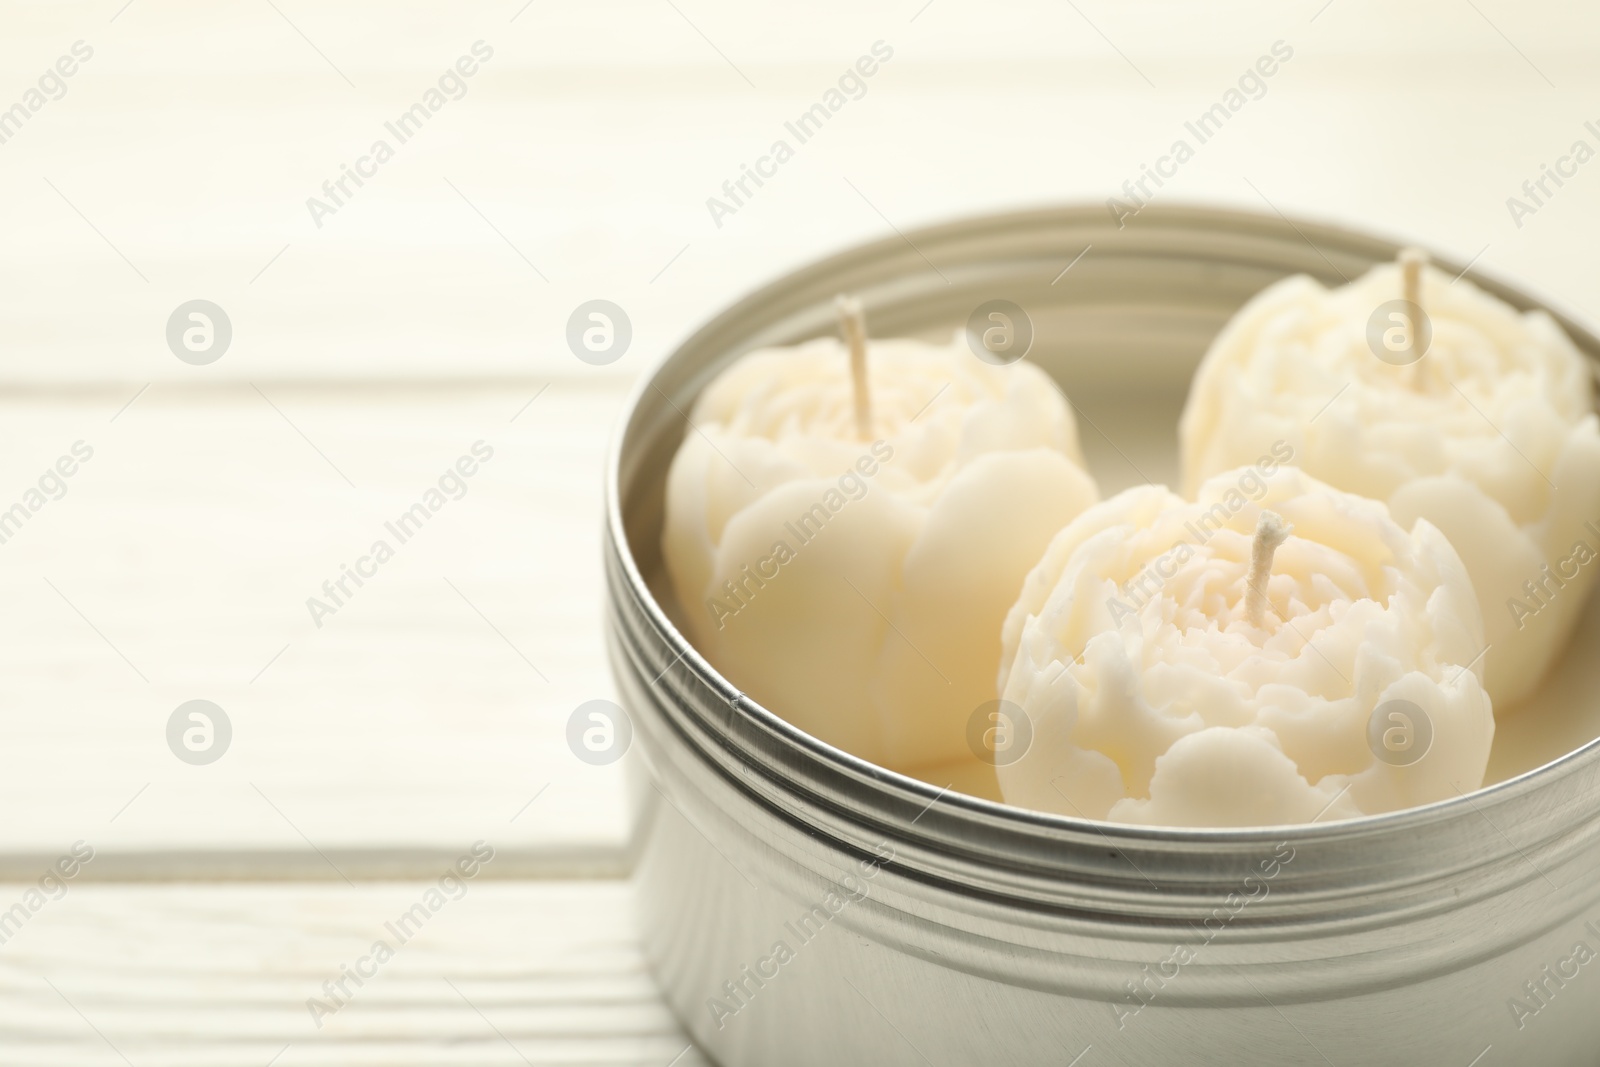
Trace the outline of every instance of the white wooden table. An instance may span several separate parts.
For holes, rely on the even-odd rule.
[[[1375,0],[1212,4],[936,0],[781,9],[712,0],[644,0],[564,8],[515,0],[447,5],[171,0],[0,3],[0,113],[82,40],[94,53],[0,143],[0,513],[80,440],[95,454],[0,550],[0,917],[76,841],[96,857],[0,945],[0,1062],[52,1064],[698,1063],[650,985],[631,928],[621,767],[587,767],[565,748],[564,722],[579,702],[614,695],[603,657],[598,533],[603,455],[627,385],[676,338],[751,284],[832,249],[957,214],[1110,194],[1157,157],[1279,39],[1295,54],[1158,195],[1342,219],[1426,242],[1517,278],[1587,316],[1599,305],[1600,252],[1587,237],[1600,197],[1600,165],[1583,168],[1518,228],[1504,201],[1591,132],[1598,16],[1549,4],[1442,0],[1402,11]],[[455,857],[482,839],[497,858],[319,1028],[307,1007]],[[705,206],[880,39],[894,58],[720,228]],[[306,605],[478,440],[495,456],[337,612],[315,624]],[[319,228],[305,206],[480,39],[494,55]],[[599,296],[627,309],[632,347],[607,368],[580,363],[563,341],[572,309]],[[205,367],[177,360],[163,337],[169,314],[195,297],[220,304],[235,331],[227,354]],[[220,761],[193,767],[167,748],[167,717],[194,698],[222,706],[234,735]]]

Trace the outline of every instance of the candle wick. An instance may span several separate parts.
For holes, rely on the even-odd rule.
[[[853,385],[854,419],[858,438],[864,441],[870,439],[872,420],[871,397],[867,371],[867,336],[863,309],[859,300],[854,297],[840,294],[836,297],[835,304],[842,336],[849,351],[851,377]]]
[[[1422,303],[1422,273],[1429,260],[1425,251],[1414,247],[1406,247],[1399,252],[1397,258],[1401,273],[1403,297],[1415,310],[1407,329],[1408,345],[1412,349],[1411,360],[1406,365],[1406,377],[1414,384],[1420,357],[1415,351],[1422,317],[1425,313]]]
[[[1246,581],[1246,612],[1251,623],[1258,627],[1264,626],[1265,610],[1269,605],[1266,591],[1276,550],[1288,537],[1294,528],[1273,511],[1263,510],[1259,516],[1252,544],[1250,567]]]
[[[1428,256],[1423,250],[1413,247],[1406,247],[1399,252],[1397,258],[1401,270],[1404,300],[1421,307],[1421,282],[1422,270],[1428,261]]]

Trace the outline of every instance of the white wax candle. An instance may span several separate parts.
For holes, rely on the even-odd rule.
[[[1286,441],[1302,469],[1337,488],[1386,501],[1402,526],[1425,517],[1449,538],[1468,567],[1484,613],[1486,683],[1500,713],[1528,695],[1561,649],[1595,575],[1600,524],[1600,434],[1592,407],[1590,366],[1551,318],[1541,312],[1521,314],[1467,282],[1428,268],[1414,271],[1410,286],[1400,266],[1388,263],[1345,287],[1330,290],[1301,275],[1264,289],[1217,337],[1198,370],[1180,428],[1186,493],[1219,472],[1251,461],[1273,441]],[[1431,343],[1419,360],[1403,365],[1420,333],[1397,302],[1411,290],[1431,326]]]
[[[1193,504],[1157,485],[1133,488],[1088,509],[1055,537],[1005,623],[1001,688],[1032,732],[1024,755],[996,768],[1005,801],[1026,807],[1119,822],[1208,827],[1288,824],[1382,812],[1447,798],[1481,785],[1495,727],[1475,658],[1482,642],[1477,603],[1461,561],[1446,539],[1424,520],[1407,533],[1381,503],[1334,490],[1268,456],[1256,466],[1225,473],[1203,484]],[[1252,580],[1262,602],[1252,607]]]
[[[1031,365],[993,366],[977,359],[959,339],[948,346],[896,339],[870,342],[865,359],[865,426],[858,425],[858,395],[847,350],[833,339],[748,354],[723,371],[702,393],[668,478],[663,551],[692,642],[725,676],[768,708],[821,739],[867,759],[902,770],[974,758],[966,743],[966,724],[980,704],[994,699],[1002,622],[1025,576],[1057,529],[1098,498],[1094,482],[1084,471],[1072,412],[1046,375]]]

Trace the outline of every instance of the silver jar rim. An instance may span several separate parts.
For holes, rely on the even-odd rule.
[[[1120,230],[1101,205],[1077,204],[998,214],[935,225],[839,252],[755,289],[693,331],[643,375],[628,398],[612,442],[606,470],[606,559],[614,658],[643,705],[626,709],[674,733],[699,774],[716,774],[749,799],[845,855],[866,857],[892,841],[897,865],[919,877],[1012,906],[1065,909],[1087,919],[1177,921],[1254,871],[1283,842],[1295,852],[1257,916],[1289,924],[1426,913],[1464,901],[1440,890],[1470,871],[1494,868],[1496,875],[1472,879],[1474,898],[1553,874],[1600,832],[1600,739],[1500,783],[1416,808],[1343,821],[1299,826],[1226,829],[1136,826],[1028,810],[949,791],[873,764],[807,735],[730,684],[692,646],[652,591],[639,557],[658,552],[660,481],[699,390],[712,375],[747,350],[830,332],[832,295],[847,288],[887,311],[877,319],[891,333],[947,290],[929,283],[934,272],[950,287],[1001,262],[1059,260],[1083,244],[1134,260],[1244,264],[1268,274],[1308,273],[1324,279],[1394,257],[1401,243],[1337,225],[1200,205],[1150,205]],[[1570,317],[1474,269],[1473,283],[1520,309],[1544,308],[1592,362],[1600,361],[1600,341]],[[1465,273],[1469,266],[1437,256],[1441,269]]]

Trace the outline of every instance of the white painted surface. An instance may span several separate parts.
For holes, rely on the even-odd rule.
[[[0,1061],[17,1065],[291,1067],[368,1064],[444,1067],[519,1064],[705,1067],[657,996],[632,939],[625,882],[487,884],[468,881],[465,892],[398,937],[388,927],[425,897],[427,884],[158,887],[72,886],[63,898],[48,903],[0,948],[0,994],[8,1008],[0,1022]],[[357,966],[372,976],[331,995],[322,987]],[[9,907],[23,887],[0,884],[0,901]],[[372,950],[379,939],[395,951],[381,966]]]
[[[718,0],[644,0],[572,6],[516,1],[388,5],[142,0],[65,4],[9,3],[0,46],[0,105],[13,100],[80,38],[95,55],[0,151],[0,199],[9,253],[0,259],[0,371],[13,380],[179,380],[575,373],[561,333],[578,302],[602,295],[627,308],[637,330],[634,350],[602,375],[630,376],[675,337],[754,282],[841,245],[954,215],[1076,197],[1096,202],[1141,175],[1279,39],[1295,54],[1157,196],[1305,212],[1410,236],[1523,278],[1573,306],[1589,303],[1600,278],[1600,256],[1578,228],[1600,201],[1600,167],[1586,168],[1519,229],[1504,201],[1566,151],[1595,112],[1597,12],[1553,2],[1345,0],[1191,6],[1167,1],[985,4],[916,0],[864,5],[835,0],[798,11]],[[495,56],[320,229],[305,205],[480,38]],[[894,57],[734,215],[715,226],[705,201],[754,162],[879,39]],[[177,364],[162,346],[162,325],[176,304],[200,295],[222,304],[238,329],[233,354],[203,371]]]
[[[613,696],[602,645],[599,540],[602,456],[620,398],[614,390],[562,382],[552,385],[348,390],[154,385],[117,416],[132,390],[82,396],[26,395],[0,401],[0,500],[8,507],[77,439],[92,444],[94,455],[0,550],[0,682],[6,744],[0,747],[0,796],[6,848],[45,852],[82,837],[103,850],[447,848],[482,837],[505,849],[613,848],[623,841],[617,765],[595,768],[576,759],[564,740],[567,717],[584,700]],[[181,763],[166,746],[167,719],[181,703],[201,697],[221,706],[235,731],[227,754],[207,767]],[[387,528],[479,441],[494,451],[465,487],[404,544]],[[390,543],[395,555],[318,627],[307,606],[378,540]]]

